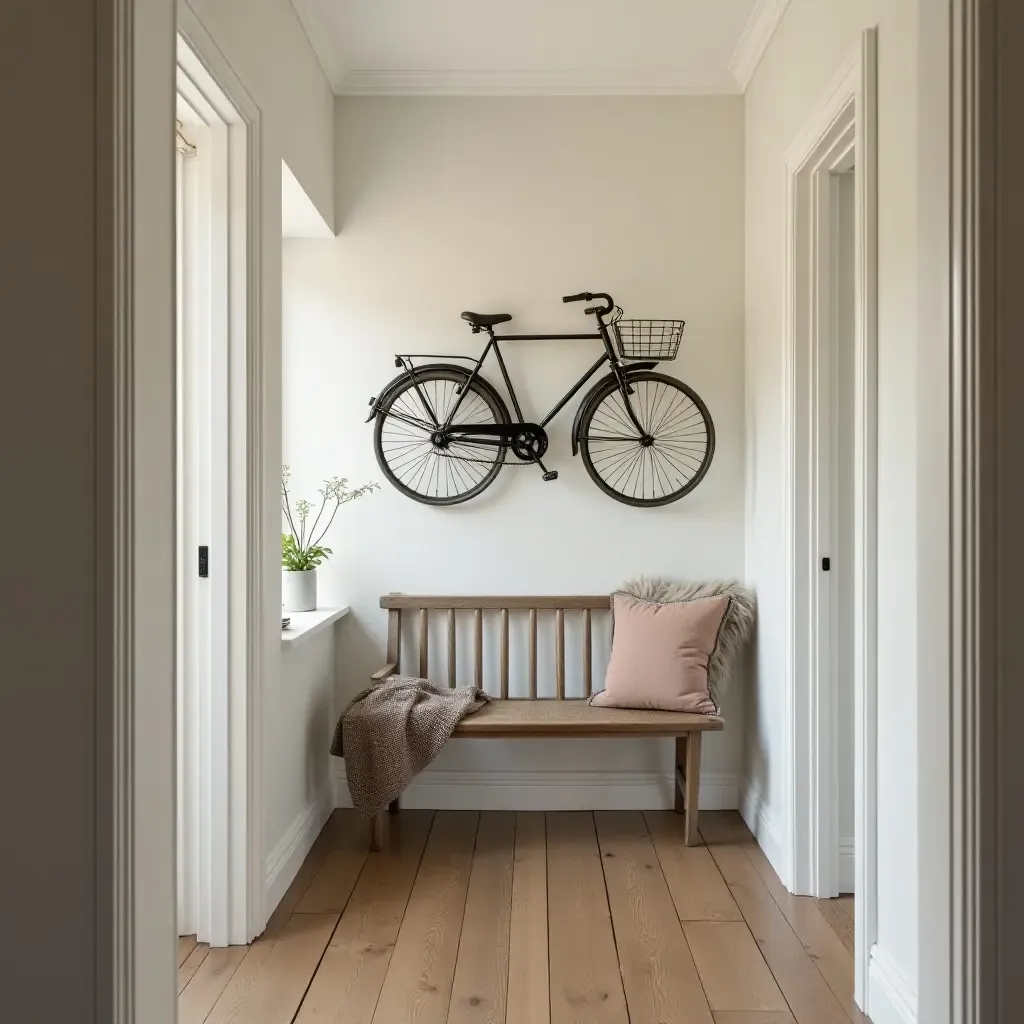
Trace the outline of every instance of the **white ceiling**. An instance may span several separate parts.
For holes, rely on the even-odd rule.
[[[788,0],[291,0],[336,93],[458,94],[678,94],[737,93],[744,89],[785,10]]]

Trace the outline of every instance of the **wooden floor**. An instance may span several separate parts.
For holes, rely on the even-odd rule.
[[[390,819],[391,835],[382,853],[368,853],[366,825],[342,810],[331,818],[262,936],[250,946],[210,950],[185,938],[179,944],[179,1024],[655,1024],[844,1024],[868,1020],[854,1007],[852,942],[837,917],[853,910],[841,901],[817,901],[788,894],[736,812],[702,812],[699,821],[707,847],[684,847],[682,817],[669,812],[530,813],[405,811]]]
[[[854,898],[851,894],[834,899],[824,899],[816,901],[819,909],[850,953],[854,955]]]

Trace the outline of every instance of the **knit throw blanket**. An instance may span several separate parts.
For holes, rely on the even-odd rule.
[[[345,758],[347,779],[354,806],[366,816],[375,814],[399,797],[414,777],[434,760],[462,719],[481,707],[490,698],[476,687],[450,689],[419,678],[393,676],[360,693],[343,713],[337,724],[330,754]]]

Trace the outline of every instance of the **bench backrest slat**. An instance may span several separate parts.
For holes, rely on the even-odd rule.
[[[583,614],[584,618],[582,651],[583,657],[583,676],[585,697],[589,698],[592,694],[592,642],[591,609],[587,608]]]
[[[429,670],[429,652],[428,648],[429,640],[428,615],[428,610],[424,607],[420,611],[419,652],[419,673],[421,678],[426,678]]]
[[[400,665],[401,620],[401,611],[393,608],[389,613],[387,649],[387,660],[389,664]]]
[[[474,649],[475,659],[474,672],[475,686],[479,689],[483,689],[483,642],[482,619],[482,610],[478,607],[474,612]]]
[[[537,608],[531,607],[529,613],[530,649],[529,670],[529,699],[537,699]]]
[[[556,675],[556,699],[563,700],[565,696],[565,643],[564,610],[560,608],[555,611]]]
[[[573,663],[581,672],[572,671],[574,696],[590,697],[594,690],[593,611],[608,612],[612,602],[608,595],[588,596],[431,596],[390,594],[381,598],[381,607],[388,610],[388,662],[400,667],[401,639],[403,628],[403,612],[418,613],[418,668],[420,676],[427,677],[430,669],[430,611],[445,611],[447,629],[442,629],[434,637],[447,645],[448,686],[457,686],[458,613],[471,611],[473,615],[473,681],[478,688],[486,689],[484,677],[484,612],[498,612],[500,624],[498,660],[500,676],[491,685],[491,695],[510,699],[510,612],[527,612],[529,623],[527,697],[518,695],[512,699],[539,700],[538,639],[539,613],[554,613],[554,699],[567,700],[566,610],[572,621],[581,623],[581,629],[574,625],[572,636],[581,640],[580,655],[573,654]]]
[[[456,655],[456,628],[455,613],[454,609],[449,609],[447,621],[448,631],[448,659],[449,687],[453,690],[456,686],[457,670]]]
[[[501,648],[500,691],[501,699],[509,699],[509,650],[510,646],[509,629],[509,608],[501,608],[501,638],[500,642]]]

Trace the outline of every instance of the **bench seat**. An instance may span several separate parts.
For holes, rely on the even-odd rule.
[[[546,700],[508,699],[491,701],[461,721],[452,734],[457,737],[511,737],[556,738],[618,736],[676,737],[698,731],[721,731],[725,726],[721,717],[661,711],[617,709],[591,706],[588,701],[575,699]]]

